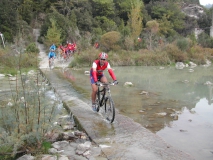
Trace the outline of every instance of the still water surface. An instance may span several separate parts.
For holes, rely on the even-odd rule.
[[[213,159],[213,98],[212,94],[213,86],[213,67],[204,67],[200,66],[192,69],[193,71],[188,68],[184,68],[183,70],[178,70],[173,67],[140,67],[115,67],[113,68],[120,85],[111,87],[112,96],[114,100],[116,108],[120,113],[129,117],[159,136],[167,142],[178,149],[190,154],[198,160],[203,159],[208,160]],[[85,71],[89,71],[89,68],[85,68],[81,70],[68,70],[64,71],[64,76],[72,81],[72,83],[81,94],[90,99],[90,93],[91,89],[90,86],[89,75],[85,75]],[[125,87],[124,82],[133,82],[133,87]],[[104,74],[109,77],[107,72]]]

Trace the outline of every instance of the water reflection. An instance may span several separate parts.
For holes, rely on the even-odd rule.
[[[73,76],[72,71],[66,68],[65,67],[62,71],[63,74],[65,78],[66,78],[72,81],[75,81],[75,77]]]
[[[204,68],[206,67],[198,67],[194,68],[194,72],[190,72],[189,67],[182,70],[178,70],[173,67],[166,67],[163,69],[159,67],[114,67],[116,76],[119,82],[119,85],[111,89],[113,99],[114,99],[116,107],[120,113],[132,118],[143,126],[162,137],[167,142],[174,146],[191,154],[198,159],[201,157],[205,157],[205,159],[213,158],[213,145],[212,141],[213,121],[212,119],[213,113],[212,105],[213,101],[212,93],[213,88],[212,84],[213,80],[212,71],[212,67]],[[84,74],[90,68],[85,68],[84,70],[72,71],[73,76],[76,78],[75,85],[79,87],[81,92],[83,91],[89,100],[90,85],[88,76]],[[188,141],[190,139],[201,143],[202,145],[194,146],[192,142]],[[124,82],[133,82],[133,87],[125,87]],[[107,72],[105,75],[108,76]]]
[[[209,92],[209,96],[207,97],[208,101],[208,105],[211,105],[213,101],[212,96],[212,94],[213,86],[209,85],[208,86]]]

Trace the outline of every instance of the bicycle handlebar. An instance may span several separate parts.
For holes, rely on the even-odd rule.
[[[107,82],[109,83],[100,83],[100,86],[105,86],[112,85],[116,85],[116,84],[112,82]]]

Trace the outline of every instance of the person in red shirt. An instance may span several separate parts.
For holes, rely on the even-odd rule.
[[[66,50],[66,48],[62,45],[60,45],[59,48],[61,51],[60,53],[63,58],[66,59],[67,59]]]
[[[69,49],[73,55],[75,49],[74,46],[74,44],[71,44]]]
[[[98,87],[96,87],[100,85],[100,82],[105,83],[107,83],[107,79],[105,75],[104,76],[103,72],[106,68],[108,71],[108,72],[113,80],[114,83],[117,84],[118,84],[118,80],[117,82],[116,77],[110,65],[106,60],[108,57],[107,53],[101,52],[99,55],[99,59],[94,61],[90,70],[90,78],[92,90],[91,98],[92,100],[92,107],[93,111],[96,111],[96,102],[95,104],[96,97],[96,93],[98,89]]]
[[[97,42],[95,42],[94,46],[97,50],[99,47],[99,43]]]

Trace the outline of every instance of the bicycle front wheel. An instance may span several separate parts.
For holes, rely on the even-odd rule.
[[[54,67],[54,60],[52,59],[50,63],[50,69],[53,69]]]
[[[98,98],[96,98],[96,111],[99,112],[100,108],[100,102]]]
[[[111,124],[114,120],[115,116],[115,110],[114,103],[111,97],[106,97],[105,102],[105,111],[104,109],[106,118]]]

